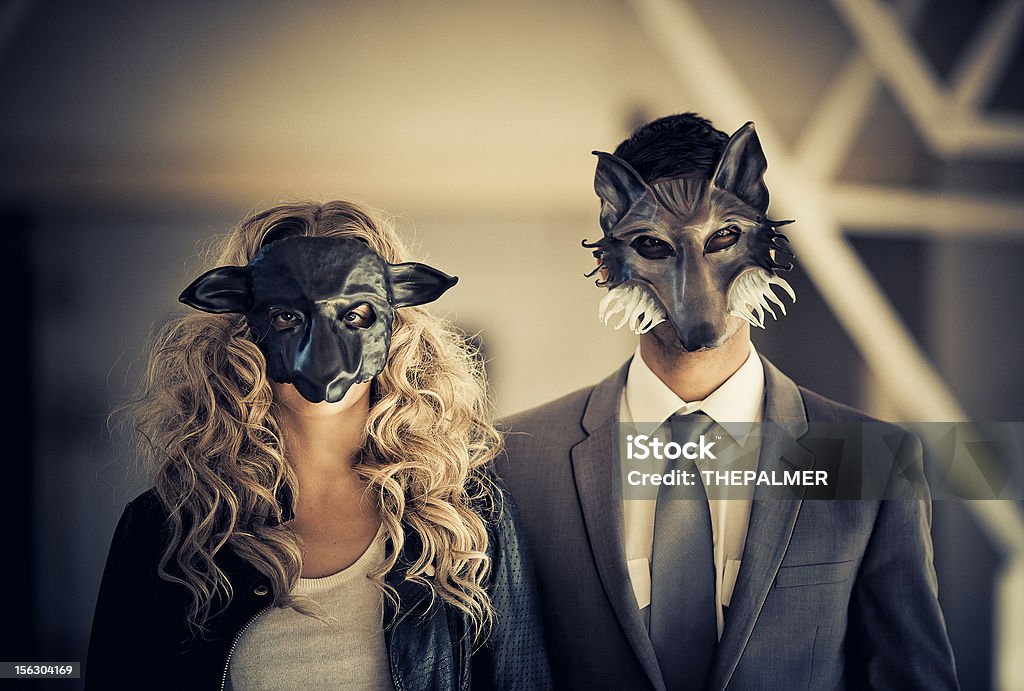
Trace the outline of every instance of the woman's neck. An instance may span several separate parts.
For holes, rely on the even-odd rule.
[[[311,403],[302,398],[291,385],[274,385],[278,421],[282,429],[287,459],[297,474],[298,494],[293,505],[294,516],[289,523],[290,528],[300,539],[303,551],[302,575],[307,578],[320,577],[338,572],[352,564],[364,553],[377,531],[380,521],[376,501],[365,492],[366,484],[353,467],[364,443],[365,425],[369,413],[370,383],[353,385],[341,401],[334,403]]]
[[[369,410],[369,384],[354,386],[341,402],[313,404],[292,398],[281,399],[278,409],[278,418],[283,433],[287,458],[295,470],[303,492],[316,491],[320,488],[339,489],[344,486],[360,482],[353,468],[364,442],[366,421]]]

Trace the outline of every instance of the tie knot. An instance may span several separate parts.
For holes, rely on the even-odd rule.
[[[707,413],[702,410],[697,410],[690,412],[681,412],[687,409],[684,407],[678,412],[674,413],[671,417],[671,421],[685,423],[698,424],[712,421],[712,419]]]
[[[714,420],[705,412],[699,410],[686,414],[673,414],[669,419],[669,424],[674,442],[681,443],[697,440],[700,436],[708,433],[715,424]]]

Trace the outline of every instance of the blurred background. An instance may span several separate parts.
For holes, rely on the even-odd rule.
[[[9,428],[5,491],[12,520],[4,532],[6,602],[0,660],[84,662],[95,595],[114,524],[125,503],[147,486],[146,475],[107,430],[105,418],[135,384],[149,334],[180,308],[175,297],[203,269],[200,252],[253,208],[292,198],[353,198],[391,213],[417,255],[463,280],[433,308],[481,339],[498,412],[511,413],[600,380],[628,357],[635,340],[597,323],[599,292],[583,275],[593,263],[579,241],[599,235],[591,150],[612,150],[636,124],[665,114],[693,110],[729,132],[754,119],[768,158],[773,217],[796,218],[787,230],[799,257],[790,280],[800,297],[787,316],[754,335],[757,347],[800,384],[883,417],[907,420],[1024,420],[1024,371],[1019,364],[1024,332],[1024,52],[1021,1],[691,0],[270,2],[251,0],[88,3],[12,0],[0,4],[0,224],[6,267]],[[1020,501],[942,502],[934,506],[934,538],[940,593],[964,689],[1024,689],[1024,526]]]

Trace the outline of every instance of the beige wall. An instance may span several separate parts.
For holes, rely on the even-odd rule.
[[[618,367],[635,347],[635,336],[603,326],[597,318],[597,305],[604,292],[582,276],[592,268],[594,260],[579,242],[601,234],[595,217],[591,222],[487,221],[431,222],[415,223],[415,235],[428,261],[459,275],[460,283],[432,308],[441,314],[450,309],[449,317],[461,327],[480,334],[489,361],[488,370],[498,411],[503,414],[514,412],[596,382]]]

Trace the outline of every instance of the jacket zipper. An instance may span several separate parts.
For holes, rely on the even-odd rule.
[[[221,691],[225,691],[227,675],[229,670],[230,661],[237,645],[240,639],[247,629],[259,618],[272,608],[270,606],[266,606],[250,618],[242,628],[236,634],[229,649],[224,665],[220,687]]]

